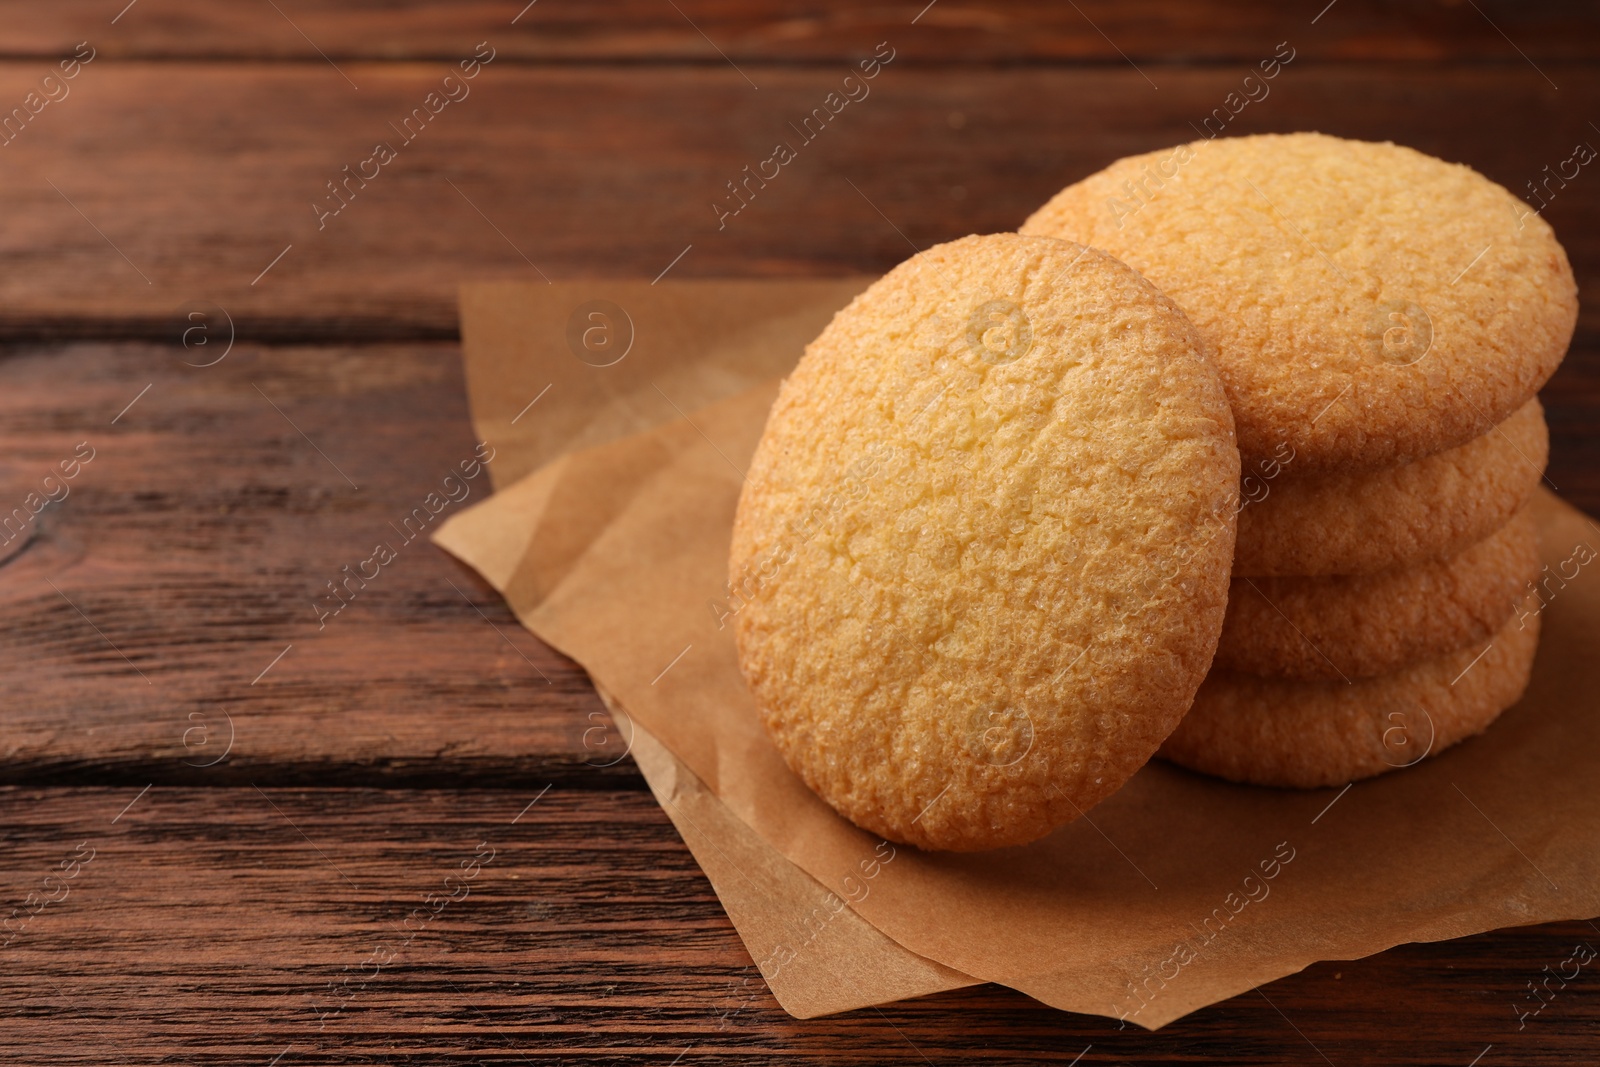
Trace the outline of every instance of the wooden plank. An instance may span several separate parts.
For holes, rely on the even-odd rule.
[[[1600,935],[1586,922],[1554,924],[1393,951],[1364,961],[1321,964],[1151,1033],[1051,1010],[994,986],[801,1023],[777,1008],[687,850],[648,794],[574,791],[532,779],[515,791],[386,791],[351,789],[0,789],[0,897],[8,917],[0,973],[6,1059],[24,1064],[333,1063],[482,1064],[543,1062],[661,1064],[800,1062],[970,1063],[979,1048],[986,1062],[1183,1063],[1413,1063],[1467,1064],[1492,1044],[1492,1063],[1569,1064],[1576,1049],[1594,1049],[1600,1002],[1582,989],[1587,973],[1560,989],[1519,1029],[1516,1011],[1532,1009],[1526,988]]]
[[[0,513],[13,523],[0,529],[0,653],[7,698],[0,722],[0,782],[445,784],[519,787],[535,776],[588,787],[643,787],[583,672],[521,629],[493,591],[415,534],[446,474],[474,459],[457,350],[449,343],[277,348],[241,342],[211,367],[226,338],[214,332],[211,346],[82,343],[14,349],[0,364]],[[1555,439],[1550,477],[1569,500],[1600,514],[1600,360],[1591,348],[1569,363],[1544,395]],[[344,582],[382,540],[397,556],[364,586]],[[64,482],[58,472],[85,444],[94,456]],[[22,527],[12,509],[36,505],[66,491]],[[464,481],[467,505],[487,492],[487,475]],[[442,509],[423,534],[461,506],[436,497]]]
[[[1055,190],[1119,156],[1182,141],[1240,85],[1239,69],[1164,69],[1153,72],[1159,91],[1132,69],[928,69],[894,63],[880,71],[865,99],[847,106],[807,142],[794,127],[841,85],[839,70],[761,67],[756,92],[731,67],[534,69],[493,63],[407,143],[396,129],[442,82],[438,64],[345,64],[357,92],[326,64],[149,64],[106,60],[82,69],[68,98],[43,110],[7,148],[0,186],[10,210],[0,249],[11,267],[0,279],[0,333],[174,337],[174,309],[201,299],[227,307],[245,336],[279,338],[454,336],[453,289],[463,279],[514,275],[546,277],[835,274],[883,270],[930,242],[1013,228]],[[1600,115],[1600,84],[1581,65],[1543,65],[1559,92],[1525,63],[1482,70],[1404,64],[1367,68],[1289,65],[1266,96],[1231,120],[1227,133],[1314,128],[1355,137],[1394,139],[1474,166],[1516,190],[1569,158],[1575,141],[1600,141],[1589,116]],[[1546,213],[1566,242],[1586,291],[1600,278],[1600,178],[1589,167],[1560,191]],[[770,157],[781,139],[798,154],[739,211],[727,185]],[[378,140],[395,146],[395,159],[336,199],[326,185],[371,158]],[[0,100],[21,99],[38,74],[34,63],[0,63]],[[1600,335],[1592,309],[1583,328]]]
[[[1588,341],[1576,346],[1541,394],[1551,435],[1551,448],[1547,474],[1550,484],[1565,498],[1592,516],[1600,514],[1600,434],[1595,431],[1600,425],[1600,350]]]
[[[137,0],[111,22],[125,1],[73,0],[45,5],[2,3],[9,54],[45,56],[66,52],[86,38],[112,55],[136,57],[345,59],[452,58],[486,37],[518,60],[668,60],[709,62],[838,61],[866,55],[876,41],[892,38],[921,62],[1086,61],[1253,62],[1285,36],[1303,39],[1308,56],[1335,59],[1475,60],[1522,63],[1518,50],[1535,60],[1590,57],[1600,19],[1592,5],[1573,2],[1531,5],[1505,0],[1481,0],[1474,6],[1415,0],[1381,3],[1376,0],[1311,0],[1290,6],[1083,0],[1075,5],[1030,4],[1019,0],[907,0],[863,6],[835,0],[823,4],[784,0],[755,7],[730,0],[680,0],[674,5],[638,0],[594,6],[506,0],[452,4],[429,2],[286,0],[276,5],[220,5],[193,0]]]
[[[7,561],[0,570],[0,673],[7,681],[6,714],[0,718],[0,780],[187,781],[434,781],[454,773],[483,786],[521,785],[536,774],[600,785],[611,777],[641,787],[618,739],[604,732],[604,709],[581,671],[519,628],[496,594],[424,538],[449,515],[489,493],[487,472],[446,485],[444,477],[475,461],[457,351],[449,345],[271,349],[240,343],[216,366],[193,367],[222,353],[219,336],[210,348],[86,345],[12,352],[0,365],[0,496]],[[12,508],[31,508],[62,492],[23,527]],[[388,565],[367,565],[380,541],[396,552]],[[349,567],[378,577],[348,583]],[[73,463],[75,478],[61,479],[61,462]]]

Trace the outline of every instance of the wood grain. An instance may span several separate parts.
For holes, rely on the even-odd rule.
[[[492,590],[424,539],[440,521],[488,493],[488,473],[461,482],[472,495],[451,504],[442,479],[474,456],[457,353],[451,345],[269,349],[241,343],[214,367],[192,367],[222,351],[214,346],[84,345],[13,352],[0,365],[0,497],[7,518],[81,442],[94,449],[60,503],[48,505],[2,552],[12,553],[0,571],[0,676],[7,678],[7,711],[0,719],[0,780],[184,781],[435,782],[463,774],[482,787],[517,785],[538,774],[597,786],[618,776],[637,788],[637,778],[582,671],[522,630]],[[381,540],[398,554],[370,583],[345,581]],[[446,507],[433,517],[428,493]]]
[[[885,36],[904,43],[917,61],[1253,62],[1285,35],[1304,40],[1308,56],[1327,59],[1472,60],[1507,64],[1591,56],[1600,13],[1576,0],[1533,5],[1506,0],[1479,0],[1473,5],[1424,0],[1319,0],[1291,5],[1206,2],[1183,4],[1090,0],[1058,5],[1012,0],[906,0],[868,5],[790,0],[751,6],[734,0],[633,0],[597,5],[509,0],[442,4],[419,0],[281,0],[275,4],[212,4],[197,0],[137,0],[113,24],[110,20],[127,0],[69,0],[42,6],[12,0],[0,5],[8,54],[44,56],[68,52],[79,40],[90,39],[111,55],[156,58],[393,59],[446,58],[488,37],[517,59],[530,61],[827,62],[864,55]]]
[[[20,906],[0,955],[0,1000],[6,1019],[0,1053],[9,1062],[66,1064],[203,1062],[224,1064],[359,1063],[449,1064],[562,1062],[650,1064],[733,1062],[901,1063],[1040,1062],[1107,1064],[1443,1063],[1464,1065],[1493,1044],[1483,1063],[1572,1063],[1570,1048],[1592,1047],[1600,1006],[1577,979],[1518,1030],[1527,984],[1600,935],[1586,923],[1562,923],[1392,951],[1360,962],[1326,963],[1200,1012],[1155,1034],[1044,1008],[1025,997],[992,986],[802,1023],[786,1017],[760,985],[742,986],[752,964],[686,849],[648,794],[577,791],[532,780],[516,791],[389,791],[354,789],[0,789],[8,858],[0,877],[1,916]]]
[[[69,97],[46,108],[5,150],[0,189],[10,210],[0,249],[13,268],[0,276],[0,334],[174,337],[173,312],[193,299],[225,306],[244,336],[272,340],[454,336],[454,287],[465,279],[493,277],[690,276],[833,274],[884,270],[923,246],[969,233],[1012,229],[1058,188],[1126,154],[1194,138],[1196,126],[1240,84],[1237,69],[1160,70],[1158,91],[1131,69],[882,69],[866,99],[845,108],[808,144],[791,128],[841,84],[838,70],[762,68],[757,92],[730,68],[486,67],[461,102],[448,105],[406,145],[394,128],[442,82],[438,64],[348,64],[357,92],[325,65],[119,63],[111,59],[83,68]],[[1526,66],[1472,69],[1400,64],[1371,70],[1309,65],[1282,69],[1269,96],[1240,113],[1227,132],[1307,129],[1398,142],[1469,163],[1514,189],[1570,157],[1575,140],[1600,138],[1587,122],[1600,114],[1600,84],[1582,67],[1549,66],[1559,93]],[[1587,297],[1600,279],[1600,177],[1590,167],[1559,192],[1546,213],[1569,249]],[[379,139],[396,143],[398,156],[322,223],[313,208],[345,166],[360,167]],[[735,216],[718,219],[730,182],[768,157],[779,139],[796,143],[798,155]],[[23,97],[34,68],[0,63],[0,100]],[[1600,337],[1594,311],[1586,311],[1585,334]]]

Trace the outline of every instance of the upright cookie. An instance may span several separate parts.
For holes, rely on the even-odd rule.
[[[1500,530],[1453,557],[1366,575],[1318,577],[1235,577],[1214,667],[1275,678],[1340,681],[1390,673],[1410,663],[1486,641],[1512,614],[1541,569],[1536,529],[1526,509]]]
[[[1336,785],[1411,765],[1487,728],[1501,712],[1519,699],[1527,685],[1537,645],[1539,613],[1523,611],[1505,623],[1487,646],[1474,645],[1388,674],[1351,683],[1278,680],[1214,670],[1196,696],[1193,707],[1161,749],[1162,757],[1190,769],[1238,782],[1307,788]]]
[[[1408,464],[1372,471],[1296,478],[1292,461],[1272,481],[1248,473],[1243,483],[1245,504],[1240,514],[1234,576],[1362,574],[1411,565],[1456,553],[1500,528],[1527,503],[1541,479],[1548,457],[1548,432],[1537,397],[1497,427],[1465,444]]]
[[[1142,273],[1184,309],[1213,350],[1234,410],[1246,470],[1289,446],[1301,470],[1364,470],[1403,463],[1464,443],[1527,402],[1564,355],[1576,320],[1576,288],[1567,258],[1548,225],[1515,196],[1468,168],[1389,143],[1373,144],[1302,132],[1203,141],[1121,160],[1059,193],[1024,224],[1022,232],[1070,239],[1104,249]]]
[[[1056,240],[1003,234],[970,237],[931,249],[894,269],[846,307],[811,345],[778,396],[741,492],[729,563],[739,661],[770,734],[791,767],[836,810],[870,832],[930,849],[976,850],[1030,841],[1071,820],[1114,791],[1148,759],[1183,715],[1209,664],[1222,623],[1233,544],[1238,458],[1226,396],[1186,317],[1142,277],[1105,254]]]

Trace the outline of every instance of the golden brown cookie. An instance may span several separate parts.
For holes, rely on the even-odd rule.
[[[1021,232],[1066,238],[1104,249],[1141,272],[1185,310],[1214,352],[1233,406],[1246,470],[1287,445],[1301,470],[1367,469],[1404,463],[1463,443],[1515,412],[1547,380],[1566,351],[1576,319],[1576,287],[1566,256],[1547,224],[1512,194],[1470,169],[1399,146],[1300,133],[1203,141],[1121,160],[1064,190],[1026,221]]]
[[[1238,457],[1222,385],[1182,312],[1136,273],[1102,253],[1056,240],[1001,234],[969,237],[930,249],[891,271],[836,316],[781,388],[742,490],[732,541],[729,584],[740,664],[772,738],[792,768],[837,811],[872,833],[928,848],[974,850],[1027,842],[1074,818],[1116,789],[1148,759],[1182,716],[1207,669],[1222,622],[1232,550]]]
[[[1234,569],[1235,576],[1309,576],[1370,573],[1452,555],[1500,528],[1527,503],[1542,476],[1548,455],[1548,432],[1537,397],[1497,427],[1462,446],[1404,465],[1375,471],[1296,478],[1292,461],[1271,481],[1246,473]]]
[[[1541,571],[1538,542],[1533,520],[1526,509],[1504,527],[1453,557],[1366,575],[1318,577],[1236,578],[1232,580],[1228,610],[1213,667],[1275,678],[1340,681],[1391,673],[1410,663],[1483,642],[1506,622]]]
[[[1184,767],[1237,782],[1307,788],[1337,785],[1413,764],[1483,730],[1525,691],[1537,645],[1539,613],[1522,611],[1505,623],[1486,646],[1476,645],[1384,675],[1351,683],[1278,680],[1216,670],[1203,683],[1187,716],[1163,746],[1159,755]]]

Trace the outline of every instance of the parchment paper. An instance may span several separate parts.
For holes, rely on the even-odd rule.
[[[1403,942],[1445,939],[1510,925],[1594,916],[1600,909],[1600,807],[1592,772],[1600,753],[1600,668],[1589,635],[1600,631],[1600,579],[1582,559],[1600,549],[1600,528],[1547,494],[1535,504],[1547,561],[1571,576],[1543,598],[1544,637],[1529,694],[1486,734],[1414,767],[1339,790],[1305,792],[1234,786],[1154,762],[1086,817],[1031,846],[978,855],[927,854],[878,841],[841,820],[790,773],[761,730],[714,603],[722,599],[729,528],[744,467],[758,438],[777,382],[740,387],[786,365],[863,281],[470,287],[462,295],[465,352],[477,431],[500,450],[498,477],[531,472],[440,530],[438,542],[485,575],[532,631],[585,666],[605,694],[677,759],[650,775],[658,796],[674,797],[663,768],[712,792],[736,822],[684,832],[713,881],[779,998],[813,1013],[961,985],[965,976],[1009,985],[1054,1006],[1153,1027],[1319,960],[1357,958]],[[634,347],[611,367],[590,366],[567,343],[573,308],[597,298],[628,308]],[[756,871],[705,863],[706,853],[738,838],[741,823],[764,844],[739,855],[786,887],[799,886],[769,854],[774,851],[827,888],[759,906]],[[843,970],[838,958],[831,892],[890,940],[944,969],[933,971],[876,943],[872,963]],[[570,411],[545,410],[551,426],[523,427],[557,391],[517,415],[544,382],[569,382]],[[783,914],[805,898],[818,900],[802,917]],[[694,324],[657,333],[652,322]]]
[[[979,981],[906,950],[847,907],[830,906],[825,887],[778,854],[737,817],[652,735],[633,724],[613,701],[605,699],[621,729],[632,741],[632,754],[663,808],[688,843],[752,956],[752,966],[732,983],[715,1010],[733,1018],[750,1003],[764,980],[786,1011],[805,1019],[972,985]]]
[[[712,356],[710,370],[674,357],[663,375],[669,389],[684,375],[693,383],[685,395],[696,405],[740,390],[789,368],[805,345],[870,277],[786,283],[683,283],[658,288],[636,281],[538,287],[490,283],[463,288],[461,299],[467,376],[475,428],[499,450],[489,470],[497,485],[514,487],[494,498],[495,507],[463,515],[459,526],[441,531],[441,543],[472,564],[502,593],[519,566],[547,503],[538,483],[518,481],[522,474],[570,450],[574,441],[603,442],[680,417],[649,360],[609,361],[643,329],[640,355],[659,347],[675,353],[691,345]],[[781,855],[738,818],[649,732],[631,722],[602,686],[598,689],[620,728],[605,744],[624,743],[710,881],[752,957],[750,972],[733,980],[715,1011],[734,1020],[752,999],[748,981],[765,982],[784,1009],[802,1019],[978,984],[978,980],[909,952],[848,909],[836,911],[825,887]],[[577,320],[582,329],[600,328],[576,359],[565,332],[551,329],[582,307]],[[626,312],[592,320],[592,305],[605,299]],[[828,918],[818,934],[814,911]]]

